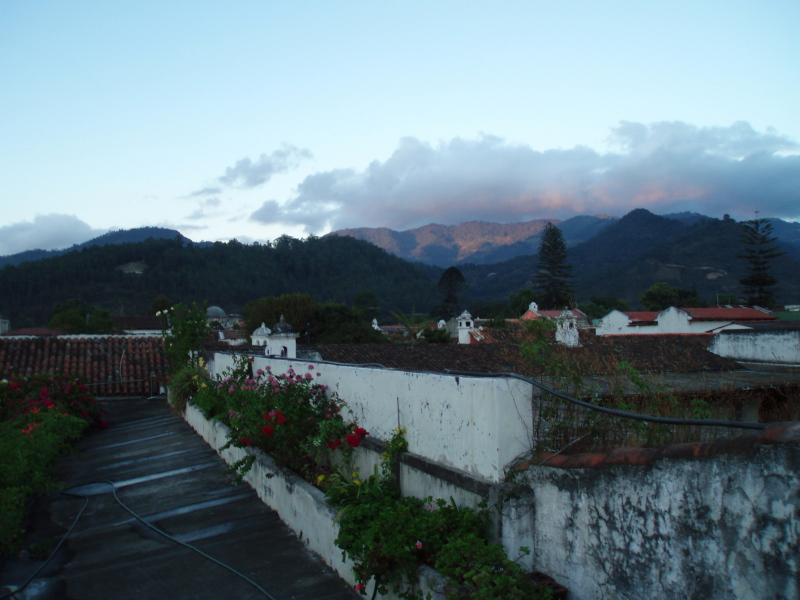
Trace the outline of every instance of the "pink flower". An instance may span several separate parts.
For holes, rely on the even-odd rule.
[[[417,541],[416,544],[417,549],[421,550],[423,547],[423,545],[421,541]]]
[[[356,591],[361,592],[363,592],[365,589],[365,585],[359,582],[354,586]]]
[[[309,371],[313,371],[315,367],[313,366],[315,365],[308,365],[308,369]]]
[[[304,378],[307,380],[311,380],[313,377],[314,376],[310,373],[305,373]]]

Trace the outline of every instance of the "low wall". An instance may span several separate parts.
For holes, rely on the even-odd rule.
[[[709,346],[708,350],[718,355],[736,360],[793,365],[800,365],[800,330],[771,331],[734,330],[721,332],[713,338]]]
[[[336,511],[326,502],[324,493],[301,478],[278,468],[269,456],[257,450],[232,447],[219,451],[228,441],[228,427],[217,421],[208,421],[198,408],[189,403],[184,416],[186,421],[229,465],[245,457],[248,452],[255,454],[256,460],[244,479],[253,488],[264,503],[277,512],[280,517],[311,550],[317,554],[347,582],[355,584],[351,563],[342,559],[342,552],[335,543],[339,528],[335,521]],[[432,600],[444,600],[443,588],[444,580],[435,570],[422,565],[418,570],[419,588],[424,596],[430,592]],[[396,596],[391,593],[381,598],[395,600]]]
[[[533,444],[531,425],[533,421],[532,385],[518,379],[453,376],[444,374],[400,371],[375,368],[320,364],[316,381],[327,386],[346,402],[356,419],[375,437],[385,440],[390,438],[392,430],[399,426],[406,427],[409,451],[452,468],[496,482],[503,481],[507,467],[516,458],[528,452]],[[274,374],[284,373],[291,367],[303,374],[311,363],[277,358],[255,357],[253,363],[253,370],[270,368]],[[215,373],[221,373],[233,365],[233,356],[226,354],[215,354]]]
[[[705,459],[660,460],[647,467],[620,466],[589,469],[529,468],[520,480],[529,490],[517,499],[509,502],[504,512],[518,519],[514,542],[528,538],[537,569],[549,573],[569,588],[573,599],[726,599],[751,600],[800,598],[800,447],[796,444],[763,445],[753,454],[719,455]],[[800,423],[795,434],[800,438]]]

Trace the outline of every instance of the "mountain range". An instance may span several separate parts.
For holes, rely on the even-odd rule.
[[[68,250],[45,253],[38,260],[32,252],[5,257],[0,273],[0,313],[18,323],[46,324],[52,305],[76,296],[119,313],[142,315],[157,294],[167,294],[173,301],[214,303],[233,313],[259,297],[295,292],[308,293],[318,300],[350,303],[361,290],[375,293],[383,316],[395,310],[426,313],[437,301],[436,284],[445,267],[456,264],[469,285],[463,299],[464,309],[488,302],[505,303],[513,293],[530,286],[537,269],[538,241],[547,219],[514,224],[472,222],[454,226],[432,225],[399,233],[386,228],[337,231],[324,237],[298,241],[285,235],[272,243],[247,245],[237,242],[195,243],[172,229],[146,228],[114,232]],[[623,217],[585,216],[554,223],[565,233],[577,302],[586,302],[593,296],[615,296],[637,308],[642,293],[656,281],[696,291],[701,300],[712,304],[722,294],[742,295],[739,281],[746,273],[746,263],[741,257],[741,224],[731,219],[715,219],[691,212],[662,216],[638,208]],[[772,271],[779,281],[775,295],[778,303],[797,304],[800,300],[800,224],[771,219],[773,230],[785,254],[772,261]]]
[[[445,268],[452,265],[498,263],[518,256],[537,252],[542,232],[548,223],[558,226],[568,247],[588,240],[617,219],[609,216],[578,216],[567,220],[541,219],[518,223],[503,224],[478,221],[467,222],[456,225],[429,224],[418,228],[402,231],[385,228],[358,228],[337,230],[327,235],[349,236],[369,242],[407,260],[420,262]]]

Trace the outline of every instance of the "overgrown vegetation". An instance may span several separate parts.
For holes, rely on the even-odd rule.
[[[0,554],[15,554],[18,550],[22,541],[24,519],[32,497],[52,490],[58,485],[49,474],[56,459],[70,450],[72,443],[80,438],[88,425],[107,426],[103,420],[103,409],[80,381],[66,376],[42,375],[30,377],[14,376],[0,381]]]

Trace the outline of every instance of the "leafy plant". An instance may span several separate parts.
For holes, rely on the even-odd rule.
[[[169,309],[157,312],[156,316],[163,317],[164,321],[163,326],[164,348],[170,375],[175,374],[187,364],[196,367],[199,363],[199,353],[202,342],[209,330],[209,326],[206,321],[206,315],[205,311],[194,302],[190,307],[183,304],[178,304]]]
[[[313,483],[318,475],[332,472],[333,455],[343,455],[346,464],[367,432],[352,422],[345,421],[341,413],[345,406],[335,393],[328,393],[328,387],[314,382],[314,364],[304,373],[297,373],[291,367],[286,374],[272,375],[269,370],[259,370],[253,375],[250,359],[241,357],[222,379],[204,387],[200,386],[192,400],[208,418],[216,418],[230,427],[229,445],[244,448],[258,448],[270,454],[278,466],[291,469]],[[236,466],[242,476],[253,462],[249,458]]]
[[[533,584],[526,570],[518,563],[509,559],[499,544],[489,542],[483,537],[471,533],[463,536],[455,537],[446,543],[437,557],[435,567],[442,574],[448,577],[447,600],[530,600],[551,598],[550,591]],[[522,555],[530,553],[529,549],[524,547],[520,549]]]
[[[49,473],[56,459],[71,449],[71,443],[80,438],[90,422],[102,427],[107,426],[102,419],[104,412],[81,382],[65,376],[42,375],[30,377],[13,377],[0,381],[0,517],[0,554],[10,554],[16,552],[22,540],[22,525],[28,501],[34,495],[49,491],[57,485]]]
[[[207,387],[211,384],[211,379],[203,364],[203,359],[200,357],[197,365],[188,364],[177,371],[170,377],[169,384],[169,403],[171,408],[175,413],[180,415],[184,413],[188,402],[196,395],[198,391]]]

